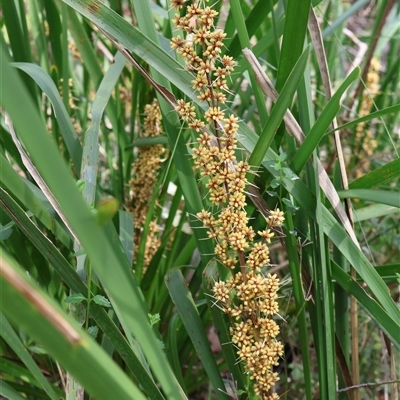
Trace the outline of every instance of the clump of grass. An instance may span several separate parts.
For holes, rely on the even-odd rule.
[[[162,41],[171,38],[169,14],[158,7],[170,2],[123,1],[115,2],[83,1],[39,2],[3,2],[1,75],[2,163],[0,194],[2,217],[1,254],[3,355],[5,397],[82,399],[89,396],[101,399],[228,399],[291,398],[376,398],[382,388],[386,397],[397,398],[395,359],[398,354],[398,278],[393,261],[398,255],[399,221],[394,190],[399,179],[398,140],[399,38],[393,33],[398,19],[393,0],[360,10],[361,2],[350,5],[328,2],[288,2],[284,8],[279,2],[172,0],[172,19],[180,31],[171,43],[180,55],[175,60]],[[333,161],[324,168],[339,191],[339,175],[331,173],[336,155],[331,149],[330,128],[318,129],[320,140],[298,146],[284,131],[282,116],[288,107],[306,135],[335,119],[346,122],[340,136],[350,142],[347,168],[353,177],[364,176],[349,183],[352,193],[339,192],[341,198],[360,195],[355,212],[361,248],[349,239],[334,210],[320,190],[317,156]],[[314,21],[314,44],[320,27],[333,88],[350,72],[348,61],[359,51],[339,33],[359,9],[364,15],[348,28],[371,49],[361,62],[363,83],[341,102],[348,112],[319,92],[325,73],[315,44],[310,50],[312,57],[303,56],[311,5],[320,17]],[[131,152],[137,126],[144,121],[142,132],[163,129],[171,150],[170,161],[157,179],[156,170],[162,154],[155,156],[155,148],[138,147]],[[271,109],[240,52],[249,47],[280,93]],[[153,100],[155,88],[169,103],[160,102],[163,122],[158,111],[144,110],[151,118],[138,122],[140,113]],[[72,290],[78,324],[87,315],[85,329],[69,322],[64,298]],[[360,320],[359,327],[349,336],[349,299],[352,295],[364,307],[352,315]],[[205,332],[211,317],[222,346],[209,346]],[[285,368],[279,368],[279,383],[272,367],[282,350],[281,341],[285,343]],[[118,209],[117,201],[102,201],[91,211],[97,200],[112,195],[134,213],[135,227],[130,213]],[[176,105],[175,96],[180,98],[176,110],[191,131],[182,128],[168,105]],[[62,385],[64,370],[76,378],[79,385]],[[299,150],[314,156],[296,169]],[[269,244],[282,230],[286,235],[281,247]],[[259,191],[249,185],[257,168]],[[364,121],[347,121],[346,115],[368,116]],[[276,314],[282,309],[289,324],[280,324]],[[380,358],[379,369],[368,368],[374,356]],[[32,376],[30,386],[21,382],[21,376]],[[53,211],[44,197],[58,201]],[[355,280],[348,272],[350,264],[358,272]],[[353,350],[361,337],[360,356]],[[114,57],[111,42],[121,51]],[[164,229],[159,244],[158,223]],[[161,215],[163,222],[154,221],[154,214]],[[172,197],[169,188],[174,184],[177,188]],[[9,134],[14,131],[22,146]],[[265,218],[248,203],[250,199]],[[196,144],[188,151],[193,135]],[[193,230],[185,229],[190,218]],[[74,237],[83,247],[73,246]],[[10,66],[8,55],[17,63]],[[123,53],[136,70],[126,63]]]

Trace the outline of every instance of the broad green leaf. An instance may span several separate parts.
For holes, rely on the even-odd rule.
[[[80,303],[87,300],[85,296],[80,293],[74,293],[74,294],[67,296],[64,300],[64,302],[68,303],[77,304],[75,303]]]
[[[167,338],[168,339],[167,344],[167,352],[169,361],[182,388],[186,389],[185,388],[184,380],[182,375],[182,371],[179,358],[178,347],[178,339],[177,337],[178,327],[182,325],[181,320],[180,322],[179,314],[175,312],[170,319],[168,327]]]
[[[13,231],[14,222],[11,222],[3,226],[0,223],[0,241],[3,241],[9,238],[11,235]]]
[[[24,366],[19,365],[16,361],[7,359],[2,359],[0,366],[0,371],[7,376],[14,376],[18,377],[21,381],[33,386],[39,387],[39,385],[32,373]]]
[[[312,270],[312,278],[315,285],[314,289],[315,297],[315,308],[310,306],[311,325],[314,325],[313,333],[320,371],[327,371],[319,374],[319,383],[321,394],[321,398],[334,398],[336,395],[336,366],[335,336],[334,313],[334,306],[332,278],[329,257],[329,244],[324,231],[324,226],[320,223],[315,223],[310,227],[310,231],[313,238],[315,248],[313,260],[319,267]],[[316,221],[321,221],[323,212],[323,196],[321,190],[316,190]],[[314,187],[318,187],[319,183],[319,178],[318,173],[314,173],[308,182],[312,182]],[[313,163],[314,171],[318,171],[318,160],[314,158]],[[321,320],[323,322],[324,328],[316,326]]]
[[[108,299],[101,295],[97,295],[92,298],[92,301],[101,306],[109,308],[111,305],[110,301]]]
[[[247,32],[250,40],[254,34],[259,27],[266,19],[268,15],[271,11],[273,3],[276,3],[276,0],[271,2],[258,1],[254,6],[245,21],[246,25]],[[240,56],[241,50],[238,34],[236,31],[232,39],[229,35],[229,33],[225,27],[225,31],[228,35],[225,44],[228,49],[227,51],[229,55],[235,59]],[[232,25],[234,29],[236,29],[236,25],[233,23]]]
[[[27,23],[25,9],[25,4],[22,2],[10,1],[1,2],[3,19],[5,27],[7,31],[8,37],[14,60],[20,62],[26,62],[30,63],[32,61],[32,57],[29,45]],[[29,91],[30,96],[34,101],[37,106],[38,104],[37,89],[32,81],[28,77],[21,74],[23,80]]]
[[[119,210],[119,238],[123,248],[128,261],[129,265],[132,265],[133,261],[134,237],[134,223],[132,213],[123,210]]]
[[[382,278],[387,279],[391,279],[396,278],[399,273],[400,269],[400,263],[396,263],[398,264],[393,264],[380,266],[376,266],[375,268],[378,273]]]

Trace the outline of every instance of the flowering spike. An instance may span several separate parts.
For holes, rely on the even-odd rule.
[[[197,91],[199,100],[208,103],[208,108],[204,114],[204,119],[199,119],[190,103],[180,100],[175,108],[181,119],[187,123],[190,129],[199,133],[197,144],[193,149],[194,167],[204,179],[209,201],[214,205],[215,213],[203,210],[196,216],[208,230],[208,236],[215,241],[214,253],[221,264],[232,271],[233,275],[226,281],[215,282],[212,290],[217,306],[232,319],[230,331],[233,343],[238,349],[238,356],[250,378],[255,393],[263,400],[271,400],[279,398],[273,391],[273,387],[279,376],[272,371],[283,351],[283,345],[275,339],[279,333],[279,328],[273,318],[278,313],[277,292],[279,288],[279,281],[275,275],[266,275],[262,272],[269,264],[269,244],[274,235],[272,230],[284,222],[283,212],[274,209],[266,220],[267,226],[265,230],[259,231],[256,242],[256,233],[249,224],[249,219],[245,211],[246,201],[247,174],[251,172],[248,162],[237,160],[238,149],[236,136],[239,128],[238,119],[232,114],[227,116],[222,106],[225,102],[228,91],[227,80],[234,70],[235,62],[232,57],[225,55],[221,57],[225,32],[215,28],[214,20],[218,13],[202,1],[190,3],[183,12],[184,17],[177,16],[172,20],[176,26],[190,34],[184,39],[178,36],[171,40],[171,46],[184,57],[188,71],[195,73],[191,88]],[[175,1],[175,8],[183,3]]]
[[[135,254],[137,254],[142,232],[146,217],[148,208],[148,202],[156,183],[161,162],[161,158],[165,150],[163,146],[159,144],[150,146],[140,146],[138,149],[138,156],[133,165],[133,178],[130,182],[132,204],[130,207],[133,215],[135,232],[134,239],[134,248]],[[152,103],[145,106],[145,114],[143,130],[143,137],[149,137],[159,136],[162,132],[161,114],[157,100]],[[155,221],[150,222],[149,231],[146,238],[146,242],[144,260],[144,266],[148,266],[152,258],[160,244],[159,234],[160,228]]]

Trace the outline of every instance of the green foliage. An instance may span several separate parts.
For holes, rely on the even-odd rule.
[[[213,297],[212,283],[227,276],[227,271],[213,259],[214,246],[195,215],[207,205],[207,187],[194,172],[190,155],[198,133],[183,126],[172,109],[178,99],[192,101],[200,115],[207,109],[192,90],[192,75],[168,43],[177,33],[171,22],[175,12],[169,1],[15,0],[2,2],[0,72],[0,207],[0,305],[1,397],[20,399],[96,398],[101,399],[256,399],[230,340],[230,322]],[[399,95],[398,21],[399,9],[389,0],[367,7],[367,1],[346,2],[234,0],[212,4],[220,13],[217,23],[228,35],[221,54],[235,56],[237,66],[230,80],[226,110],[239,118],[237,159],[250,161],[252,171],[246,208],[255,231],[264,229],[267,209],[281,208],[287,220],[270,250],[271,264],[267,267],[282,280],[280,304],[280,341],[286,343],[276,390],[284,398],[377,398],[379,390],[396,397],[395,377],[394,360],[399,354],[400,311],[395,302],[399,295],[400,220]],[[142,229],[134,228],[131,191],[132,167],[140,149],[161,144],[168,149],[149,199]],[[144,108],[158,97],[163,123],[161,136],[144,137]],[[255,64],[241,50],[248,47],[278,91],[271,95]],[[350,336],[350,298],[357,299],[359,327],[356,335]],[[147,244],[154,233],[150,223],[157,220],[157,242],[149,261],[146,257]],[[370,382],[378,384],[353,391],[339,391],[355,384]],[[377,354],[389,354],[373,370],[368,366]],[[78,381],[86,395],[79,397],[69,383]],[[345,211],[348,203],[353,209],[354,229]],[[352,342],[361,350],[358,358],[350,357]],[[318,18],[319,26],[312,25],[311,6]],[[135,235],[141,235],[138,250],[134,251]]]

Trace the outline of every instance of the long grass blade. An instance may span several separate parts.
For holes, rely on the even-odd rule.
[[[225,392],[225,386],[223,382],[217,365],[212,355],[209,343],[196,307],[188,289],[183,276],[179,269],[175,268],[168,272],[165,278],[166,284],[171,297],[177,309],[183,323],[193,343],[199,358],[203,365],[214,388],[217,398],[223,400],[229,399]]]
[[[133,335],[140,343],[149,362],[167,395],[174,399],[185,398],[167,362],[165,355],[159,346],[155,335],[148,323],[147,308],[136,282],[135,282],[124,254],[120,255],[121,248],[114,249],[102,228],[97,223],[89,209],[85,204],[55,146],[50,140],[41,120],[32,107],[28,106],[22,111],[19,106],[19,98],[25,90],[15,73],[8,64],[5,51],[1,57],[2,76],[7,78],[3,80],[3,96],[0,104],[9,112],[12,119],[16,124],[16,128],[29,152],[32,160],[51,191],[59,203],[77,237],[85,249],[95,268],[96,273],[107,291],[127,335]],[[36,136],[32,137],[29,133],[35,127]],[[113,266],[111,275],[110,266]],[[43,152],[47,155],[44,159]]]
[[[0,189],[0,202],[2,209],[6,211],[26,236],[51,264],[56,272],[65,283],[73,292],[94,297],[94,293],[88,293],[88,288],[77,273],[71,268],[71,264],[67,261],[51,242],[46,238],[35,224],[30,220],[26,214],[4,190]],[[116,349],[148,395],[153,399],[162,400],[163,396],[135,353],[117,327],[111,320],[104,308],[93,302],[91,305],[91,315],[99,327],[110,340],[115,349]]]
[[[352,189],[366,189],[374,187],[380,185],[389,180],[394,180],[400,176],[400,158],[398,158],[370,172],[354,181],[350,183],[349,188]]]
[[[400,207],[400,197],[398,193],[391,191],[384,190],[354,189],[350,189],[352,190],[340,191],[338,193],[341,198],[356,198],[377,203],[384,204],[395,207]]]
[[[340,86],[324,108],[321,114],[306,137],[303,143],[295,155],[290,166],[293,171],[298,175],[309,158],[318,145],[324,134],[336,116],[340,108],[340,99],[348,88],[359,76],[360,70],[355,68]]]
[[[5,396],[3,397],[7,399],[20,400],[25,400],[26,398],[20,395],[18,391],[14,390],[9,384],[2,379],[0,379],[0,395]]]
[[[1,327],[0,334],[3,339],[12,349],[19,358],[25,365],[32,374],[33,376],[42,387],[48,396],[53,400],[57,400],[58,396],[53,389],[32,357],[23,345],[20,339],[6,318],[3,313],[0,313],[0,323]]]
[[[400,328],[399,322],[392,319],[382,307],[355,281],[345,272],[336,263],[332,262],[332,276],[338,283],[342,287],[350,294],[356,298],[361,306],[369,313],[374,320],[396,346],[398,349],[400,344],[398,337],[398,332]]]
[[[48,229],[49,229],[66,248],[72,248],[72,241],[71,236],[67,233],[65,229],[55,217],[54,211],[48,203],[45,205],[45,196],[38,197],[40,193],[35,186],[31,185],[18,174],[7,161],[4,156],[0,153],[0,169],[1,167],[0,181],[8,190],[14,194],[14,197],[18,199],[27,209],[32,211],[33,215]]]
[[[261,164],[261,161],[272,142],[276,132],[277,127],[280,125],[292,101],[293,97],[302,78],[307,62],[309,54],[309,49],[307,48],[299,59],[288,78],[276,103],[261,134],[255,147],[249,159],[249,164],[253,166],[257,166]]]
[[[12,65],[23,71],[31,77],[41,89],[49,98],[53,106],[56,118],[65,143],[71,158],[77,171],[79,171],[81,166],[82,148],[78,137],[72,124],[67,110],[59,94],[58,90],[50,76],[40,67],[34,64],[28,63],[13,63]]]
[[[89,335],[82,331],[76,323],[68,318],[56,303],[25,278],[22,269],[10,258],[6,252],[2,252],[0,266],[0,276],[2,288],[2,300],[0,307],[9,318],[38,341],[44,344],[49,353],[55,357],[67,370],[71,371],[87,390],[99,399],[109,399],[115,396],[122,399],[145,400],[145,396],[141,392],[93,340]],[[18,309],[18,314],[12,311]]]
[[[233,18],[239,39],[240,45],[242,49],[250,47],[250,39],[247,30],[241,5],[239,0],[230,0],[230,11],[233,17]],[[267,112],[264,97],[262,92],[257,84],[254,74],[253,70],[249,67],[249,74],[250,80],[257,106],[258,111],[260,118],[260,122],[262,126],[266,124],[268,115]]]

